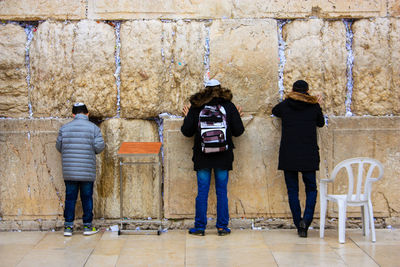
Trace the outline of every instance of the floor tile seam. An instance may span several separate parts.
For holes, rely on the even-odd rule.
[[[278,262],[274,254],[271,249],[269,244],[267,243],[267,239],[266,232],[268,231],[266,231],[262,233],[264,243],[266,246],[274,261],[277,267],[278,266],[279,266]]]
[[[274,260],[276,266],[278,267],[279,265],[277,260],[274,254],[270,249],[268,246],[268,250],[270,254],[271,255],[273,260]]]
[[[119,253],[116,261],[114,265],[114,267],[117,267],[117,265],[120,259],[121,255],[121,253]],[[122,250],[121,249],[121,251],[122,251]]]
[[[344,259],[341,258],[340,255],[338,255],[333,247],[332,248],[328,242],[325,244],[323,244],[323,247],[327,247],[328,251],[326,252],[331,253],[332,253],[338,257],[337,259],[345,265],[343,266],[348,266],[344,260]],[[270,248],[270,253],[271,253],[275,261],[277,266],[279,266],[279,265],[274,253],[279,253],[279,251],[274,251],[271,249]],[[309,245],[322,245],[320,244],[306,244]],[[304,253],[305,252],[299,251],[297,252],[302,253]],[[268,238],[265,236],[264,234],[264,238]],[[271,245],[267,244],[268,247]],[[300,243],[299,245],[301,245]]]
[[[114,265],[114,267],[116,267],[117,266],[122,254],[123,249],[127,246],[124,245],[128,242],[127,241],[126,239],[121,237],[121,235],[118,235],[119,238],[123,239],[123,244],[121,248],[119,253],[118,254],[117,260],[116,261]]]
[[[91,250],[84,263],[82,266],[86,266],[87,263],[91,257],[97,246],[99,246],[101,242],[99,242],[103,236],[104,232],[99,232],[101,233],[97,233],[102,235],[100,239],[99,237],[98,243],[97,241],[96,244]]]
[[[94,247],[89,254],[86,258],[86,259],[83,265],[81,266],[86,266],[86,265],[90,258],[94,250]]]
[[[332,250],[335,255],[342,261],[345,266],[350,266],[346,261],[337,251],[337,249],[336,249],[330,245],[328,243],[328,245]]]
[[[118,239],[103,239],[105,233],[106,233],[105,231],[102,235],[102,236],[98,241],[95,247],[95,251],[93,255],[93,256],[97,255],[110,256],[121,255],[121,253],[124,247],[125,247],[126,239],[124,239],[119,236],[118,235]],[[107,243],[111,241],[116,241],[117,243],[121,241],[123,242],[120,247],[116,245],[114,245],[113,249],[117,248],[119,250],[118,253],[108,253],[110,254],[104,253],[95,253],[97,252],[96,249],[98,249],[101,251],[103,248],[104,243]]]
[[[49,233],[45,233],[42,237],[33,247],[33,249],[36,249],[39,244],[45,239],[45,237],[49,235]]]
[[[45,233],[42,237],[37,243],[33,245],[30,251],[29,251],[22,257],[21,258],[17,264],[15,265],[18,266],[22,261],[23,263],[23,261],[27,255],[31,253],[39,244],[42,240],[43,241],[48,234],[49,233]]]
[[[354,245],[354,247],[348,247],[350,244],[346,243],[345,243],[347,248],[344,248],[346,252],[350,252],[352,255],[356,252],[358,252],[364,255],[367,255],[369,259],[370,258],[372,258],[363,250],[349,237],[349,238],[352,242],[351,244]],[[336,247],[335,244],[331,243],[334,242],[339,243],[339,246],[341,246],[345,244],[341,244],[336,240],[331,242],[327,242],[328,246],[335,251],[335,253],[342,257],[340,253],[339,254],[340,247]],[[377,264],[375,261],[373,262]],[[378,264],[377,266],[379,266]]]
[[[370,259],[378,265],[376,266],[380,266],[380,264],[365,250],[360,246],[358,244],[350,235],[349,238],[359,249],[360,247],[360,250],[364,252]]]
[[[187,265],[187,261],[186,263],[187,259],[187,240],[188,234],[186,231],[185,237],[185,241],[184,248],[185,246],[184,257],[184,266],[186,267]]]

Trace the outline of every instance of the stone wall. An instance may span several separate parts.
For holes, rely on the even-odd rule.
[[[391,219],[400,217],[400,203],[396,197],[399,188],[400,74],[400,6],[398,0],[278,1],[251,1],[247,0],[199,1],[154,0],[150,1],[85,0],[29,1],[2,0],[0,4],[0,153],[0,229],[16,229],[22,225],[11,222],[34,222],[34,227],[51,227],[41,221],[62,222],[64,194],[60,157],[54,146],[59,127],[71,119],[71,107],[74,102],[84,102],[88,105],[91,115],[99,124],[106,142],[106,149],[97,159],[98,168],[94,194],[96,219],[119,219],[120,211],[118,148],[123,141],[163,141],[163,175],[152,166],[123,166],[124,216],[132,218],[158,217],[160,196],[165,204],[161,211],[166,218],[177,219],[193,218],[196,186],[191,159],[192,139],[183,137],[179,130],[182,123],[181,110],[189,96],[201,89],[206,78],[217,78],[234,93],[233,102],[244,109],[245,135],[234,140],[236,145],[234,168],[230,175],[229,192],[231,218],[286,218],[290,215],[282,173],[276,170],[280,133],[280,121],[270,116],[271,108],[282,99],[295,80],[303,79],[309,82],[312,94],[322,94],[324,101],[322,105],[328,124],[319,131],[321,162],[319,177],[325,177],[340,160],[356,156],[375,157],[384,164],[385,176],[374,188],[374,210],[377,217]],[[210,217],[215,215],[215,192],[212,187],[210,194]],[[335,207],[330,205],[328,215],[337,216]],[[349,210],[349,215],[359,217],[358,210]],[[341,183],[329,190],[336,192],[343,187]],[[77,217],[81,217],[81,207],[78,203]],[[158,186],[163,180],[163,196]]]

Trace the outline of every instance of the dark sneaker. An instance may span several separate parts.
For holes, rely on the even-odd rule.
[[[83,236],[84,235],[91,235],[95,234],[99,232],[99,230],[98,230],[94,227],[84,226]]]
[[[307,236],[308,227],[305,222],[306,221],[302,220],[299,223],[298,233],[299,237],[301,237],[306,238]]]
[[[221,236],[227,235],[231,233],[231,230],[228,228],[218,228],[218,235]]]
[[[64,236],[72,236],[73,230],[73,228],[69,226],[65,226],[64,231]]]
[[[201,229],[195,228],[190,228],[188,232],[189,234],[203,236],[205,235],[205,231]]]

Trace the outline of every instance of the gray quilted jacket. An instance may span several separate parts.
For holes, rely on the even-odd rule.
[[[73,181],[95,181],[96,175],[96,158],[95,154],[102,152],[105,146],[100,129],[96,125],[89,121],[87,116],[83,114],[77,114],[74,119],[74,120],[64,125],[60,129],[56,144],[57,150],[62,153],[62,167],[64,180]]]

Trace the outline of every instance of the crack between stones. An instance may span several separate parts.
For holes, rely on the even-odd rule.
[[[350,19],[344,19],[342,20],[345,25],[346,31],[346,49],[348,53],[347,58],[347,66],[346,70],[347,80],[347,92],[345,101],[346,115],[344,116],[348,117],[352,116],[351,105],[352,101],[353,87],[354,82],[353,75],[354,58],[353,49],[353,39],[354,35],[352,31],[352,27],[354,22],[354,20]]]
[[[207,24],[209,25],[205,25],[205,35],[206,33],[204,48],[204,62],[203,60],[205,70],[204,79],[203,79],[205,84],[210,78],[210,24],[213,22],[210,20],[211,23]]]
[[[242,199],[238,199],[239,202],[243,211],[243,214],[246,215],[245,207],[244,206],[241,200]]]
[[[279,90],[280,100],[281,102],[283,100],[284,92],[284,69],[286,61],[285,52],[286,43],[283,38],[283,29],[284,25],[290,22],[289,20],[277,20],[277,24],[278,46],[278,54],[279,58],[278,69],[278,86]]]
[[[271,201],[270,194],[266,194],[268,203],[268,213],[270,214],[272,213],[271,204],[270,206]],[[268,167],[266,162],[265,161],[264,159],[262,162],[265,170],[267,170]],[[269,192],[270,189],[268,181],[266,183],[266,192]]]
[[[27,81],[28,91],[28,102],[29,116],[30,120],[33,116],[32,102],[32,96],[31,96],[33,89],[33,87],[30,82],[31,81],[31,77],[30,54],[29,56],[31,42],[34,36],[33,32],[37,30],[36,29],[35,26],[29,24],[25,24],[24,27],[25,32],[27,36],[27,40],[25,46],[25,63],[27,72],[26,83]]]
[[[76,50],[77,37],[78,23],[73,23],[73,27],[72,32],[73,30],[72,45],[71,58],[73,58],[74,53]],[[71,74],[70,84],[73,85],[75,77],[75,61],[73,60],[71,60],[72,73]],[[64,51],[64,58],[67,63],[67,61],[66,59],[68,58],[66,54],[67,52],[65,48]],[[75,90],[71,93],[70,99],[74,96]],[[68,23],[66,20],[63,26],[63,32],[64,30],[64,25]],[[71,100],[66,100],[69,102]]]
[[[48,174],[50,178],[50,181],[54,188],[58,199],[61,207],[63,207],[63,203],[60,191],[54,182],[54,178],[51,173],[51,169],[49,165],[48,166],[47,154],[45,149],[46,145],[53,145],[53,143],[45,143],[42,147],[42,154],[44,157],[46,169]],[[59,214],[60,216],[63,214]],[[39,180],[38,182],[40,182]]]
[[[390,206],[390,202],[389,201],[385,195],[384,193],[379,191],[378,193],[381,194],[385,201],[388,208],[389,216],[388,216],[389,218],[393,216],[392,215],[393,212],[398,213],[398,211],[394,209]]]
[[[116,118],[120,118],[120,114],[121,108],[120,104],[121,98],[120,90],[121,80],[120,72],[121,70],[121,59],[120,55],[121,45],[120,34],[121,22],[117,21],[113,23],[115,30],[116,41],[115,50],[115,71],[114,76],[116,81],[117,91],[117,104],[116,102],[117,107],[116,114]]]
[[[85,18],[88,19],[88,14],[89,4],[89,0],[85,0]]]

